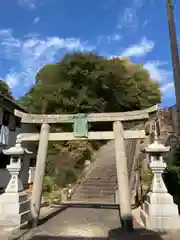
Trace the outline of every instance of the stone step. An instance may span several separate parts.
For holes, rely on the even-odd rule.
[[[74,199],[73,198],[70,202],[70,203],[74,204],[72,203],[76,204],[74,203],[80,204],[84,204],[82,203],[88,202],[88,204],[115,204],[115,202],[113,198],[109,199],[94,199],[96,198],[90,199],[86,199],[80,198],[82,199],[76,199],[78,200]]]
[[[21,224],[23,224],[29,221],[30,219],[30,212],[28,209],[28,211],[21,213]]]
[[[26,211],[28,209],[30,209],[30,201],[28,198],[27,200],[20,203],[20,207],[19,212],[22,213]]]
[[[105,177],[107,178],[107,176],[115,176],[116,174],[116,169],[115,169],[110,172],[106,172],[105,173],[104,168],[100,168],[102,169],[98,171],[95,170],[88,175],[89,177],[94,178],[98,178],[98,176]]]
[[[94,191],[99,190],[114,190],[114,189],[116,186],[117,185],[115,181],[114,183],[108,184],[102,184],[96,185],[98,184],[94,185],[96,184],[85,184],[85,185],[83,184],[78,187],[78,189],[84,189],[85,191],[87,190],[91,191],[89,192],[96,190]]]
[[[105,184],[109,182],[112,182],[116,180],[116,177],[114,176],[107,176],[106,178],[104,177],[100,178],[102,177],[91,178],[90,176],[88,179],[84,179],[83,183],[84,181],[84,183],[89,182],[93,182],[94,180],[97,184],[97,180],[99,182],[100,181],[105,183]]]
[[[110,168],[106,169],[106,171],[110,171],[116,168],[116,164],[112,164],[111,162],[108,164],[102,164],[104,163],[100,164],[97,164],[97,168],[96,166],[95,170],[101,170],[102,167],[106,167],[105,168],[109,167]]]
[[[94,196],[87,195],[89,196],[85,195],[77,195],[79,196],[74,196],[70,199],[74,200],[78,200],[87,199],[85,200],[92,199],[98,199],[102,201],[103,200],[110,201],[108,200],[115,199],[115,196],[114,195],[104,196],[92,195]]]
[[[83,197],[83,196],[80,198],[71,198],[70,202],[83,202],[81,203],[85,202],[90,203],[90,202],[99,203],[106,203],[104,202],[109,203],[115,203],[115,198],[113,196],[111,197],[102,198],[98,197]]]
[[[82,181],[83,184],[88,185],[97,185],[98,182],[98,185],[104,185],[102,184],[107,185],[105,184],[111,185],[115,182],[117,181],[117,177],[112,176],[114,177],[112,177],[108,176],[110,177],[102,178],[94,178],[84,179],[84,181]]]
[[[115,170],[110,173],[102,173],[103,169],[104,170],[102,167],[101,171],[95,172],[97,171],[94,171],[90,174],[88,176],[88,180],[89,178],[92,179],[99,179],[103,178],[107,180],[109,178],[117,176],[116,175],[116,170]]]
[[[87,174],[78,186],[73,194],[72,199],[80,202],[84,201],[89,203],[89,201],[94,202],[98,201],[101,202],[107,202],[112,204],[114,202],[115,194],[115,189],[117,185],[117,175],[115,155],[114,148],[114,142],[112,141],[105,146],[101,147],[99,151],[93,156],[93,162],[89,166],[89,173],[87,169]],[[131,169],[133,162],[134,157],[135,153],[136,143],[130,140],[129,141],[125,141],[127,157],[129,169]]]
[[[108,188],[105,186],[102,187],[102,186],[94,188],[95,189],[91,188],[87,188],[83,186],[79,188],[79,192],[83,192],[88,194],[102,192],[100,191],[109,192],[114,192],[116,188],[116,185],[113,186],[109,187],[111,188]]]
[[[73,195],[72,198],[76,198],[80,197],[85,198],[90,198],[94,197],[101,198],[105,197],[106,198],[110,198],[115,196],[115,193],[110,193],[112,194],[106,195],[105,196],[98,194],[100,195],[96,194],[92,195],[89,195],[85,194],[87,195],[80,193],[77,194],[79,195]]]
[[[94,192],[90,192],[88,193],[87,191],[83,191],[79,190],[77,194],[76,192],[73,196],[91,196],[89,197],[95,196],[99,196],[97,197],[102,196],[100,197],[107,196],[111,196],[115,194],[115,191],[108,191],[104,192],[102,191]]]
[[[96,188],[100,189],[104,189],[104,188],[108,189],[112,189],[116,184],[116,181],[110,183],[102,182],[104,183],[100,182],[99,181],[98,186],[96,182],[92,183],[83,183],[83,188],[87,188],[91,190],[92,189],[96,189]]]
[[[3,216],[1,216],[0,225],[7,226],[18,226],[22,225],[28,221],[29,221],[30,216],[30,212],[28,209],[28,211],[18,214],[9,214],[9,215],[8,219],[6,215],[6,218],[3,219]],[[20,222],[19,223],[19,224],[16,223]]]
[[[117,182],[117,178],[116,178],[112,177],[114,178],[104,179],[105,178],[101,179],[96,178],[98,179],[88,179],[87,181],[87,179],[82,182],[83,184],[90,186],[88,185],[92,186],[95,186],[100,185],[98,186],[103,185],[108,185],[110,186],[114,184],[114,182]]]
[[[114,194],[115,190],[110,191],[106,190],[91,191],[90,193],[90,191],[82,190],[80,189],[78,192],[78,194],[88,194],[89,196],[96,195],[105,195]]]
[[[97,170],[99,171],[95,170],[90,174],[88,175],[92,177],[93,175],[93,177],[97,177],[98,176],[97,173],[100,174],[98,173],[102,174],[100,176],[104,177],[102,176],[106,177],[105,176],[107,177],[108,174],[108,176],[111,175],[113,176],[116,175],[116,168],[110,172],[106,172],[105,173],[104,168],[104,167],[100,169],[102,170]],[[103,174],[102,172],[103,170]]]

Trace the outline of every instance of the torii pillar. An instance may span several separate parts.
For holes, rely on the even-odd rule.
[[[133,222],[131,204],[130,183],[129,185],[128,169],[125,150],[124,141],[124,135],[123,126],[121,122],[120,121],[116,121],[113,125],[114,137],[115,148],[116,160],[117,177],[118,189],[118,195],[119,199],[120,211],[122,227],[128,232],[132,232],[133,230]]]
[[[43,182],[45,171],[45,166],[47,155],[48,146],[49,132],[50,127],[49,124],[45,123],[43,125],[42,123],[40,134],[39,144],[37,156],[36,167],[33,186],[32,192],[32,196],[30,210],[32,221],[32,226],[35,227],[37,226],[40,212],[40,208],[42,195]]]

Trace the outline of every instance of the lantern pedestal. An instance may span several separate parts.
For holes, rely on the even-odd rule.
[[[173,197],[168,193],[162,177],[163,170],[167,167],[163,160],[162,154],[169,151],[169,147],[165,147],[165,146],[155,141],[154,143],[149,145],[145,150],[150,154],[150,160],[151,158],[150,167],[153,174],[152,191],[148,193],[147,198],[141,211],[141,219],[146,227],[149,229],[164,232],[174,229],[180,229],[180,219],[178,211],[178,207],[173,201]]]
[[[4,151],[5,154],[10,155],[11,155],[10,165],[6,166],[11,176],[10,180],[6,188],[4,193],[0,196],[0,225],[9,226],[19,226],[19,227],[25,224],[26,224],[29,219],[30,205],[27,193],[24,191],[23,186],[20,179],[19,178],[19,173],[21,169],[21,157],[24,155],[25,151],[18,143],[16,146]]]

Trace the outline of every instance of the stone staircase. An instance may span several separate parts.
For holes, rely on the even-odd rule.
[[[110,140],[106,145],[102,146],[98,152],[93,155],[93,161],[88,167],[86,174],[80,184],[76,188],[73,192],[74,192],[71,197],[70,202],[81,203],[92,203],[111,204],[115,204],[115,191],[117,188],[117,183],[116,164],[115,157],[114,142]],[[134,163],[136,159],[137,143],[138,140],[132,139],[134,140],[125,140],[125,145],[128,164],[129,174],[129,178],[133,179],[132,175],[134,171],[130,170],[134,167]]]

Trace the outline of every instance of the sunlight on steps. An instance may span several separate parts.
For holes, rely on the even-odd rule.
[[[114,142],[110,141],[105,145],[100,148],[93,156],[94,161],[89,165],[89,170],[81,182],[76,188],[71,198],[70,202],[85,202],[94,203],[115,204],[115,191],[117,187],[116,164],[114,146]],[[127,157],[129,172],[129,176],[132,180],[134,176],[130,176],[133,174],[132,168],[136,166],[136,159],[135,154],[137,150],[136,146],[138,140],[125,140],[126,153]]]

